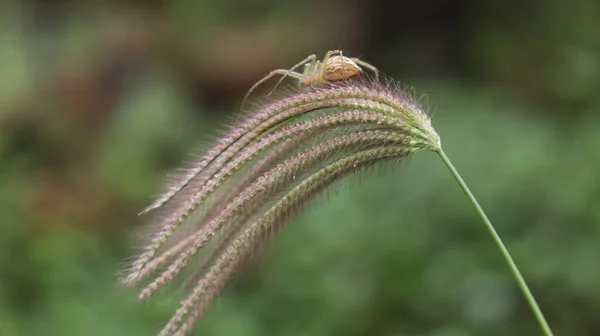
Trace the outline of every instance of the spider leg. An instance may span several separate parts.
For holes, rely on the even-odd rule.
[[[288,76],[301,80],[303,79],[303,75],[299,73],[293,71],[282,69],[272,70],[267,76],[264,77],[253,85],[247,92],[242,101],[241,105],[242,107],[252,92],[259,86],[263,83],[276,75],[280,74],[284,76],[283,78],[285,78],[285,76]],[[269,92],[270,95],[274,89]]]
[[[276,84],[273,88],[267,95],[267,96],[271,95],[274,91],[281,83],[287,76],[293,77],[298,79],[301,80],[305,79],[303,74],[294,71],[294,70],[303,65],[307,64],[314,64],[316,61],[316,55],[311,55],[307,57],[307,58],[293,66],[291,69],[287,70],[287,74],[283,74],[283,76]]]
[[[321,62],[322,61],[316,60],[313,62],[305,64],[305,67],[303,75],[304,76],[304,80],[303,84],[306,86],[311,86],[315,83],[319,83],[320,75],[322,71],[323,66]]]
[[[378,74],[379,72],[377,68],[368,63],[361,60],[357,58],[349,58],[357,64],[369,69],[375,74],[375,78],[378,82]]]

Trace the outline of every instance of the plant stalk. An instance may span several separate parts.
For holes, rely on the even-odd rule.
[[[444,152],[441,147],[436,151],[449,169],[460,186],[468,197],[480,216],[501,251],[511,270],[529,305],[537,320],[542,330],[546,336],[554,336],[542,312],[538,305],[525,280],[521,274],[518,268],[494,227],[473,195],[461,177]]]

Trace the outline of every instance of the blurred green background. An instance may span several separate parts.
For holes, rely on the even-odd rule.
[[[2,1],[0,12],[0,336],[31,335],[155,335],[179,304],[175,289],[146,303],[136,303],[137,291],[118,288],[116,275],[138,244],[136,237],[146,220],[135,215],[160,191],[164,176],[211,142],[231,119],[248,87],[274,68],[287,68],[310,54],[339,48],[378,67],[382,72],[428,96],[427,104],[446,150],[498,228],[557,335],[600,335],[600,43],[600,2],[591,0],[481,1],[357,1],[191,0],[147,1]],[[255,266],[239,274],[198,325],[195,335],[430,335],[441,336],[541,334],[494,243],[448,171],[433,153],[420,153],[402,169],[388,170],[345,183],[340,192],[319,200],[314,207],[290,223]]]

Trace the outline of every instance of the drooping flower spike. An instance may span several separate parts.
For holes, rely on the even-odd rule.
[[[266,240],[281,228],[293,214],[302,209],[319,194],[338,181],[379,163],[403,160],[420,151],[433,151],[439,154],[473,204],[500,248],[545,334],[552,334],[536,302],[502,242],[470,191],[441,148],[440,138],[431,125],[430,119],[413,97],[391,82],[369,81],[340,81],[289,94],[257,108],[236,124],[142,213],[157,208],[164,208],[163,215],[157,218],[157,229],[123,275],[120,282],[127,287],[149,277],[153,279],[140,291],[139,300],[145,300],[168,284],[176,281],[195,259],[194,265],[198,265],[186,279],[184,288],[192,288],[158,336],[188,335],[196,323],[235,272],[255,255]]]

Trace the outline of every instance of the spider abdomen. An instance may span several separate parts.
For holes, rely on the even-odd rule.
[[[356,76],[362,73],[363,71],[354,61],[347,57],[343,56],[333,56],[326,60],[324,67],[324,72],[323,77],[324,81],[338,81],[348,79]]]

